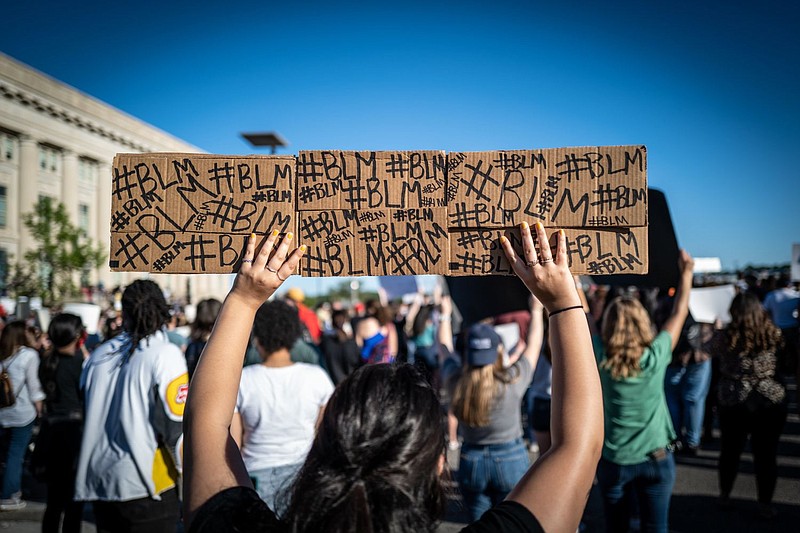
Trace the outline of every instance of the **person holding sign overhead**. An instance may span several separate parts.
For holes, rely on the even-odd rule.
[[[185,444],[185,512],[188,532],[255,531],[339,532],[344,531],[434,531],[445,506],[442,478],[445,465],[445,439],[442,413],[437,394],[415,368],[409,365],[379,364],[362,366],[340,384],[329,400],[308,456],[293,486],[287,511],[280,519],[257,497],[229,428],[242,372],[241,363],[256,312],[294,270],[305,252],[305,245],[290,252],[292,233],[280,241],[272,234],[257,248],[255,235],[250,237],[241,267],[195,372],[184,418]],[[547,245],[536,252],[528,225],[522,228],[524,256],[517,256],[507,239],[500,239],[515,272],[550,313],[550,340],[553,351],[553,447],[519,482],[505,500],[463,531],[575,531],[586,503],[601,449],[603,433],[600,381],[591,353],[591,341],[588,327],[568,266],[565,235],[560,231],[555,257]],[[537,242],[547,243],[545,229],[537,224]]]

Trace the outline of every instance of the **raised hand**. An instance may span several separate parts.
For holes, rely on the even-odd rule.
[[[249,238],[240,269],[237,275],[231,295],[241,299],[257,308],[273,294],[288,277],[294,273],[299,262],[306,249],[304,245],[289,253],[289,247],[294,235],[290,231],[276,247],[279,232],[274,229],[257,251],[256,246],[257,236],[253,233]]]
[[[566,238],[562,229],[558,231],[556,253],[553,257],[544,226],[537,222],[535,230],[539,249],[538,254],[533,241],[530,225],[524,221],[520,226],[523,248],[523,258],[517,255],[508,239],[503,236],[500,240],[504,251],[515,273],[532,293],[550,313],[581,304],[572,275],[569,270],[566,248]]]

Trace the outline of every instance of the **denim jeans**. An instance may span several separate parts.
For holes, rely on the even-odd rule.
[[[665,379],[665,390],[667,402],[675,431],[679,436],[683,435],[682,442],[691,447],[697,447],[700,442],[705,411],[705,402],[711,379],[711,359],[700,363],[691,363],[685,367],[675,366],[668,367]],[[686,432],[681,432],[684,427]]]
[[[478,520],[484,512],[502,501],[526,472],[530,464],[527,451],[521,438],[506,443],[491,445],[462,445],[457,480],[466,506],[472,521]]]
[[[276,515],[281,516],[285,509],[288,502],[288,495],[286,491],[294,481],[295,477],[302,465],[302,462],[297,464],[283,465],[250,472],[249,475],[259,496],[265,501],[270,509],[274,511]]]
[[[641,531],[646,532],[666,533],[668,529],[669,504],[675,479],[675,464],[673,454],[667,451],[666,456],[659,460],[651,459],[635,465],[619,465],[601,458],[598,467],[597,476],[604,503],[607,533],[628,532],[631,515],[631,505],[634,494],[637,498],[640,513]]]
[[[2,481],[2,489],[0,493],[0,498],[5,499],[9,499],[21,491],[21,483],[23,463],[24,458],[27,447],[30,442],[34,425],[34,421],[25,426],[1,428],[5,438],[9,438],[8,445],[8,449],[5,461],[5,469]]]

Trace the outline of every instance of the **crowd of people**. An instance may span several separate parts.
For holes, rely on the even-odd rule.
[[[798,290],[783,276],[768,290],[753,277],[740,279],[727,323],[695,323],[688,310],[693,260],[682,251],[675,293],[646,288],[595,286],[569,274],[562,233],[557,246],[537,249],[531,234],[548,243],[543,227],[522,225],[523,254],[516,254],[507,241],[501,244],[517,275],[530,292],[529,307],[464,325],[443,287],[396,302],[327,302],[310,309],[300,288],[278,291],[305,251],[273,233],[260,247],[252,237],[235,283],[226,300],[200,300],[185,336],[181,332],[181,312],[169,304],[156,283],[141,279],[123,289],[117,307],[103,314],[98,334],[88,335],[80,316],[56,312],[43,333],[29,317],[8,318],[0,334],[0,363],[12,386],[13,403],[0,407],[3,473],[0,512],[24,507],[21,482],[24,464],[48,487],[42,531],[79,531],[85,504],[91,505],[98,531],[173,532],[181,519],[188,531],[431,531],[444,513],[447,451],[458,452],[457,487],[471,523],[464,531],[576,531],[590,490],[596,480],[603,501],[607,532],[626,531],[637,520],[642,531],[667,531],[671,492],[676,479],[675,454],[696,456],[718,426],[721,448],[718,468],[720,505],[727,506],[748,437],[754,457],[759,513],[766,519],[775,515],[772,499],[777,479],[777,446],[788,412],[787,380],[798,377]],[[516,333],[509,342],[497,332],[511,323]]]

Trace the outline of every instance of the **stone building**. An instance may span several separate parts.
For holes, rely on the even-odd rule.
[[[22,221],[22,215],[31,212],[39,197],[46,196],[64,204],[74,223],[85,231],[91,239],[109,248],[112,174],[111,167],[114,154],[121,152],[202,152],[202,150],[44,74],[0,52],[0,274],[6,274],[10,262],[22,255],[32,242]],[[181,299],[189,295],[194,302],[205,297],[223,298],[232,282],[230,275],[151,275],[152,279],[177,298]],[[101,284],[108,288],[126,284],[147,274],[113,273],[105,266],[90,273],[90,283]]]

